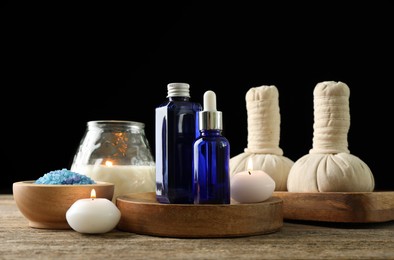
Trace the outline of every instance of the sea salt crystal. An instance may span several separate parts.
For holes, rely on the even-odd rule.
[[[87,176],[79,174],[80,173],[73,172],[67,169],[63,168],[64,169],[51,171],[45,174],[34,182],[37,184],[51,184],[76,185],[91,184],[95,184],[95,181],[90,178]]]

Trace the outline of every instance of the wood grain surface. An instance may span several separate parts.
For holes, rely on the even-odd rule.
[[[374,223],[326,223],[306,221],[285,221],[282,228],[277,232],[268,234],[233,238],[174,238],[143,235],[130,232],[124,232],[117,229],[104,234],[93,235],[81,234],[71,230],[53,230],[32,228],[28,226],[28,222],[16,207],[12,195],[0,195],[0,259],[117,259],[214,259],[356,259],[394,259],[394,222]]]

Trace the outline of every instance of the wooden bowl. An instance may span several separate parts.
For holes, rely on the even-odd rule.
[[[17,206],[20,211],[28,221],[30,227],[46,229],[71,229],[66,219],[66,213],[72,204],[79,199],[90,198],[91,190],[95,189],[97,198],[106,198],[111,201],[114,193],[114,184],[107,182],[98,182],[95,184],[71,185],[34,184],[34,181],[22,181],[13,183],[13,196]]]

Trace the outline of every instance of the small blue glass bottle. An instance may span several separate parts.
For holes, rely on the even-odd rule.
[[[210,90],[204,93],[204,110],[199,113],[199,125],[200,135],[194,144],[194,163],[193,167],[194,175],[194,183],[193,187],[194,199],[194,204],[230,204],[230,178],[229,171],[230,149],[230,145],[228,141],[222,134],[222,113],[216,110],[216,94]]]
[[[156,174],[156,198],[158,202],[168,204],[193,204],[194,200],[193,191],[193,144],[199,134],[198,129],[198,112],[202,110],[201,104],[190,101],[190,85],[186,83],[171,83],[167,85],[167,100],[156,108],[155,113],[155,152]]]

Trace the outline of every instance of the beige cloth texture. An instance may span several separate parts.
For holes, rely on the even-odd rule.
[[[279,147],[280,137],[280,120],[279,97],[278,89],[273,85],[262,85],[262,86],[250,88],[245,95],[248,119],[248,146],[244,149],[244,153],[235,156],[230,159],[230,176],[242,171],[248,170],[249,163],[250,159],[254,169],[262,170],[268,174],[275,182],[275,191],[285,191],[287,184],[287,176],[294,162],[283,155],[283,150]]]
[[[317,84],[314,90],[314,128],[313,147],[308,154],[298,159],[292,167],[289,173],[287,183],[287,188],[289,192],[366,192],[373,191],[375,183],[373,175],[371,170],[366,163],[356,156],[352,155],[348,149],[347,135],[350,127],[350,116],[349,105],[350,89],[344,82],[325,81]]]

